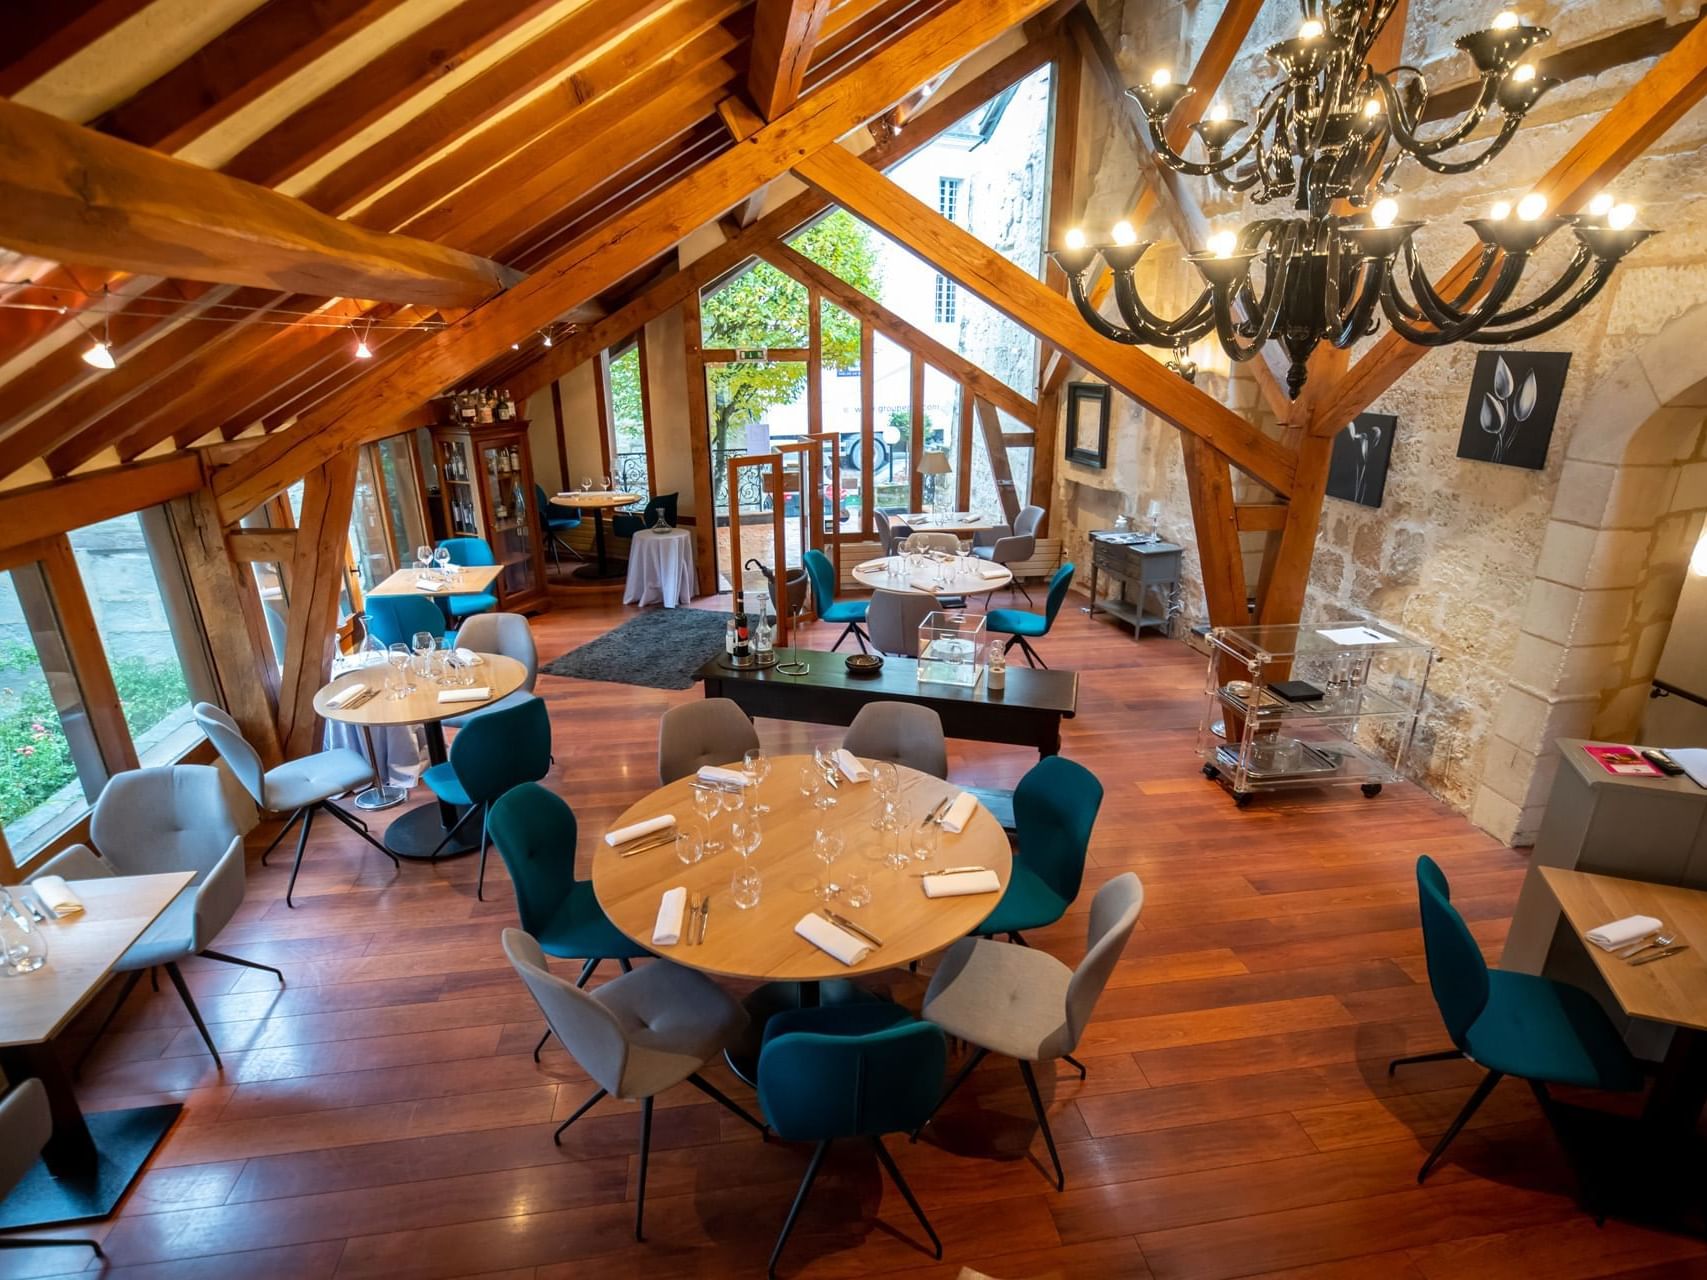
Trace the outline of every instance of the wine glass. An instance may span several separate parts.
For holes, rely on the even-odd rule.
[[[757,869],[744,862],[734,872],[731,882],[731,896],[737,908],[745,910],[757,906],[760,901],[762,889],[762,879]]]
[[[818,899],[826,903],[833,901],[840,891],[840,886],[831,879],[831,868],[844,849],[844,841],[840,834],[821,827],[815,831],[813,845],[814,856],[824,865],[823,877],[817,890]]]
[[[603,491],[608,492],[613,492],[612,488],[613,482],[612,477],[608,475],[601,476],[601,483]]]
[[[799,778],[799,786],[800,794],[811,803],[814,808],[822,808],[819,802],[824,785],[822,772],[813,764],[804,764],[800,767]]]
[[[755,814],[745,813],[735,816],[731,823],[731,844],[744,860],[749,859],[762,844],[763,835],[760,820]]]
[[[441,544],[435,549],[433,558],[441,575],[445,576],[448,580],[451,561],[451,553],[449,547]]]
[[[591,492],[593,485],[593,477],[584,475],[581,487],[583,492]]]
[[[871,766],[873,794],[883,803],[871,823],[872,829],[882,829],[885,815],[885,810],[897,795],[899,788],[899,772],[896,765],[889,761],[876,761]]]
[[[418,569],[424,572],[432,560],[433,554],[433,548],[425,544],[416,546],[415,553]]]
[[[747,750],[743,757],[743,765],[752,778],[754,785],[753,795],[748,807],[753,814],[760,815],[771,812],[771,806],[758,801],[758,787],[762,786],[771,771],[771,761],[761,746]]]
[[[724,846],[722,842],[712,838],[713,824],[720,811],[721,803],[721,794],[714,789],[705,787],[696,787],[693,792],[694,805],[704,825],[704,837],[702,841],[703,856],[710,857],[721,851]]]
[[[394,674],[395,680],[393,697],[399,701],[415,690],[408,678],[408,668],[411,658],[409,646],[399,641],[389,645],[387,652],[387,661]]]
[[[869,905],[873,898],[872,878],[868,872],[857,867],[852,867],[842,877],[843,900],[848,907],[858,909]]]
[[[684,865],[692,865],[700,861],[703,855],[701,839],[698,833],[683,829],[677,832],[674,845],[676,856]]]

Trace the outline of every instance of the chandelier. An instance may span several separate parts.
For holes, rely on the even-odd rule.
[[[1302,0],[1303,20],[1296,36],[1266,50],[1284,76],[1263,96],[1252,122],[1236,118],[1217,103],[1193,127],[1205,157],[1191,160],[1170,147],[1164,131],[1168,115],[1194,90],[1163,69],[1127,93],[1140,104],[1158,160],[1180,173],[1211,178],[1218,187],[1265,204],[1290,198],[1299,216],[1262,218],[1209,236],[1206,251],[1187,254],[1206,282],[1201,295],[1172,320],[1156,315],[1139,297],[1134,271],[1152,242],[1142,241],[1127,221],[1114,225],[1107,243],[1093,244],[1076,228],[1051,255],[1067,275],[1073,300],[1094,331],[1115,341],[1174,349],[1170,366],[1189,379],[1195,373],[1186,346],[1212,331],[1231,360],[1248,361],[1273,339],[1290,359],[1287,392],[1295,400],[1305,383],[1307,359],[1323,339],[1342,349],[1378,329],[1377,305],[1400,337],[1424,346],[1515,343],[1545,332],[1574,316],[1600,292],[1623,257],[1654,232],[1634,226],[1635,209],[1602,192],[1575,216],[1552,215],[1547,196],[1536,191],[1467,221],[1480,242],[1480,255],[1467,282],[1443,294],[1431,284],[1412,243],[1420,222],[1400,220],[1391,177],[1403,157],[1441,175],[1482,168],[1505,148],[1532,107],[1558,81],[1541,75],[1525,55],[1550,32],[1503,11],[1489,27],[1456,40],[1481,75],[1477,99],[1458,121],[1428,138],[1420,130],[1429,91],[1421,71],[1406,65],[1378,74],[1367,59],[1399,0]],[[1574,253],[1557,278],[1523,302],[1512,302],[1531,256],[1554,233],[1569,224],[1576,238]],[[1119,323],[1104,318],[1087,297],[1087,279],[1099,256],[1110,271]],[[1463,154],[1497,107],[1499,127],[1473,154]]]

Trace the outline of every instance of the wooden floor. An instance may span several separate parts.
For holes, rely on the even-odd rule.
[[[1076,961],[1091,892],[1110,875],[1132,868],[1147,885],[1143,918],[1081,1048],[1089,1081],[1064,1070],[1043,1084],[1069,1179],[1065,1194],[1054,1191],[1017,1069],[991,1058],[918,1146],[891,1146],[945,1242],[945,1262],[931,1259],[905,1206],[857,1143],[833,1156],[784,1258],[783,1275],[956,1277],[963,1265],[995,1277],[1210,1278],[1266,1274],[1342,1278],[1707,1276],[1701,1243],[1583,1216],[1527,1089],[1502,1085],[1424,1188],[1414,1182],[1421,1155],[1466,1098],[1475,1073],[1464,1063],[1417,1067],[1389,1080],[1385,1059],[1446,1044],[1425,983],[1412,876],[1418,852],[1438,858],[1476,935],[1496,958],[1525,863],[1416,790],[1302,794],[1237,810],[1192,757],[1203,665],[1187,647],[1089,621],[1071,607],[1042,650],[1082,674],[1081,715],[1067,726],[1065,753],[1094,769],[1107,787],[1079,912],[1031,941]],[[316,829],[293,911],[282,902],[289,857],[250,863],[248,900],[219,947],[284,967],[289,983],[198,961],[191,981],[227,1062],[216,1072],[174,994],[141,989],[85,1069],[82,1092],[93,1109],[183,1099],[185,1114],[116,1218],[98,1226],[113,1276],[179,1280],[344,1277],[664,1277],[760,1275],[808,1151],[767,1144],[690,1089],[661,1099],[650,1172],[646,1245],[631,1240],[637,1111],[605,1100],[554,1148],[550,1131],[592,1091],[585,1077],[555,1045],[539,1067],[529,1057],[542,1020],[501,956],[498,931],[514,919],[510,888],[494,855],[485,905],[474,902],[472,859],[398,870],[330,823]],[[584,858],[612,815],[654,785],[656,717],[683,694],[541,677],[555,723],[556,787],[579,814]],[[536,621],[543,658],[554,657],[632,613],[610,605],[554,612]],[[951,767],[961,782],[1012,785],[1033,761],[1029,751],[955,743]],[[40,1276],[86,1262],[76,1250],[0,1254],[0,1274]],[[798,750],[829,731],[762,721],[771,750]],[[917,1001],[921,980],[898,973],[888,984],[898,1000]],[[744,1101],[751,1098],[718,1066],[710,1077]]]

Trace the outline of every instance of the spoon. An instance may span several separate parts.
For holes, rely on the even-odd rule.
[[[1621,957],[1629,961],[1643,952],[1654,949],[1663,949],[1673,944],[1676,940],[1675,934],[1663,933],[1656,933],[1648,940],[1644,942],[1639,946],[1620,952]]]

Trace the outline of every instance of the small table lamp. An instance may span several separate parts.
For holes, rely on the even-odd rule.
[[[920,454],[917,469],[920,474],[930,478],[930,493],[929,502],[931,509],[935,510],[937,503],[937,486],[936,477],[950,474],[952,469],[948,453],[941,451],[925,451]]]

